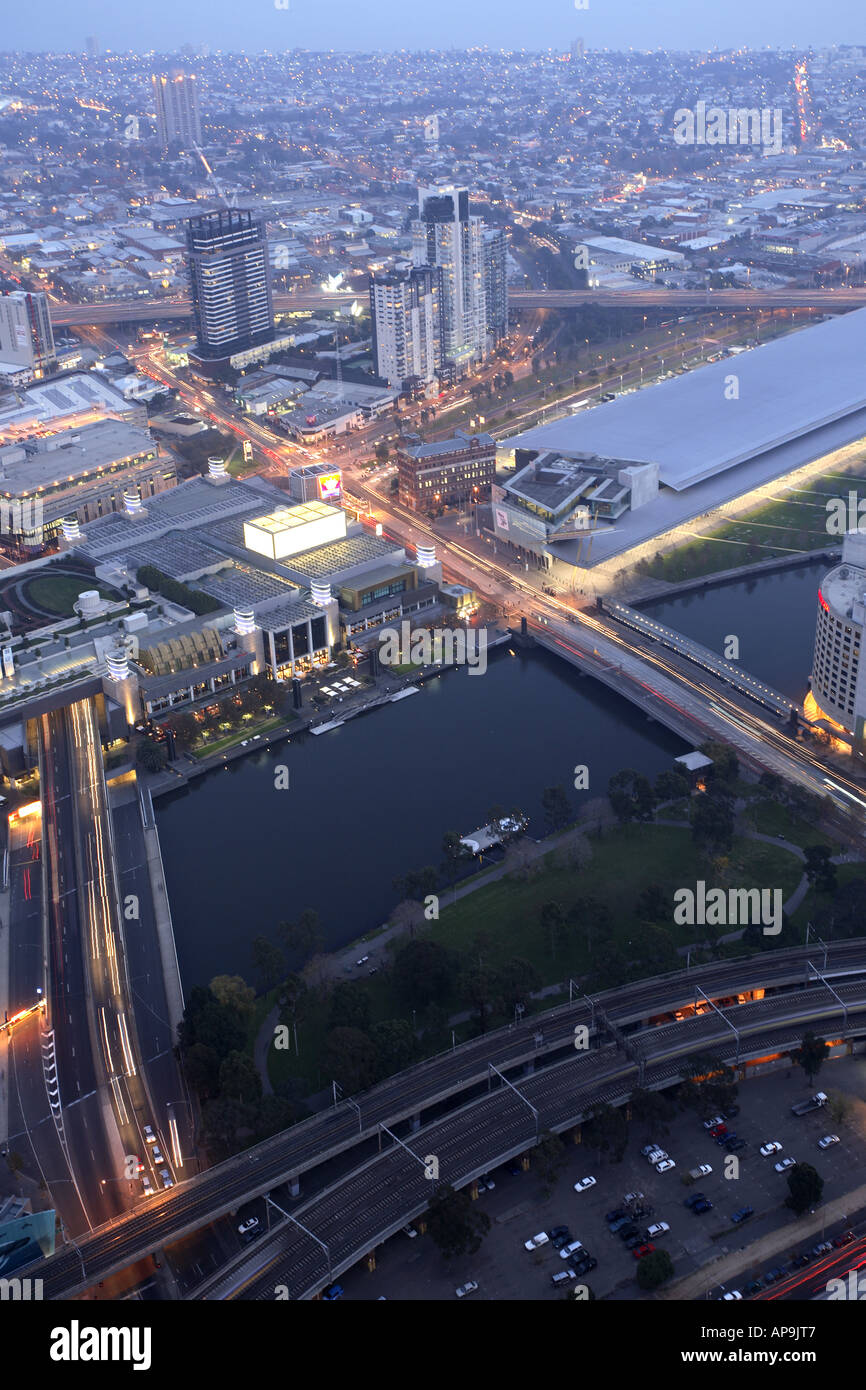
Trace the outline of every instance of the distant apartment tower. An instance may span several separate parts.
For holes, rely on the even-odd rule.
[[[99,39],[95,36],[91,35],[86,37],[85,42],[85,49],[88,59],[95,59],[99,56],[100,50]]]
[[[151,78],[155,102],[158,134],[161,145],[165,148],[177,143],[186,149],[201,143],[201,131],[197,84],[195,74],[175,72],[170,74],[154,74]]]
[[[199,357],[212,360],[225,359],[272,339],[274,332],[267,245],[263,221],[247,210],[224,209],[190,218],[185,226],[194,324],[197,337]]]
[[[483,232],[484,278],[488,334],[493,346],[506,336],[508,329],[507,243],[505,227],[485,227]]]
[[[448,185],[419,190],[419,216],[412,224],[413,248],[412,257],[416,266],[424,265],[437,266],[441,271],[441,286],[443,337],[442,352],[443,366],[462,376],[475,363],[483,360],[487,352],[487,319],[484,278],[483,222],[481,218],[470,213],[468,189]]]
[[[421,388],[433,382],[441,362],[442,338],[441,271],[429,265],[406,266],[374,275],[370,281],[373,351],[377,374],[398,391]]]
[[[859,532],[847,532],[843,542],[841,563],[826,574],[818,591],[818,607],[811,684],[811,699],[817,707],[817,714],[852,737],[856,750],[863,752],[866,747],[866,664],[863,660],[864,634],[866,630],[866,535]],[[810,700],[807,696],[806,709],[810,714]]]
[[[38,377],[53,367],[56,356],[54,339],[47,296],[44,292],[15,291],[0,296],[0,361],[29,369]]]

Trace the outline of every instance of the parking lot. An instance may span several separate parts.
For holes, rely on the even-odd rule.
[[[791,1067],[743,1083],[739,1090],[740,1114],[726,1122],[747,1144],[739,1154],[739,1175],[725,1178],[726,1152],[712,1140],[695,1111],[677,1112],[667,1133],[649,1133],[633,1121],[623,1162],[618,1165],[566,1137],[566,1159],[551,1197],[545,1200],[538,1177],[531,1171],[512,1176],[503,1167],[493,1171],[495,1187],[478,1198],[493,1222],[478,1254],[446,1264],[428,1237],[396,1236],[377,1252],[377,1269],[371,1276],[362,1266],[340,1277],[347,1298],[436,1300],[455,1297],[455,1287],[473,1279],[480,1287],[470,1298],[521,1301],[561,1297],[550,1276],[568,1267],[551,1240],[529,1253],[523,1244],[538,1233],[564,1225],[598,1263],[582,1280],[600,1298],[644,1298],[635,1281],[636,1259],[605,1221],[606,1214],[621,1207],[625,1193],[643,1192],[645,1213],[635,1223],[640,1232],[654,1222],[667,1222],[671,1228],[654,1242],[671,1253],[676,1279],[707,1267],[706,1292],[712,1288],[715,1257],[743,1249],[771,1232],[790,1227],[792,1250],[799,1247],[795,1216],[783,1205],[789,1191],[785,1173],[777,1173],[773,1165],[785,1157],[811,1163],[825,1180],[824,1200],[837,1200],[866,1182],[866,1057],[827,1062],[810,1088],[799,1069]],[[823,1109],[795,1118],[790,1107],[818,1090],[841,1092],[851,1100],[851,1111],[843,1122],[832,1121]],[[639,1152],[655,1140],[677,1164],[672,1170],[659,1174]],[[683,1202],[700,1191],[713,1206],[702,1214],[693,1214]],[[737,1226],[730,1221],[734,1212],[750,1204],[755,1214]],[[838,1133],[841,1142],[821,1152],[817,1141],[827,1133]],[[696,1182],[688,1181],[688,1171],[704,1163],[713,1171]],[[780,1142],[782,1151],[763,1158],[758,1149],[768,1141]],[[576,1194],[572,1185],[590,1175],[597,1179],[594,1185]]]

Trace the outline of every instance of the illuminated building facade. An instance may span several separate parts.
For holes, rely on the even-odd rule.
[[[866,534],[851,532],[845,536],[841,563],[825,576],[818,593],[818,609],[811,683],[811,691],[818,713],[853,736],[855,745],[862,751],[866,742],[866,677],[861,656],[866,615]]]

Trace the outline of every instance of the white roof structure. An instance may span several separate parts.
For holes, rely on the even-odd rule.
[[[515,448],[547,449],[635,462],[658,462],[660,484],[679,492],[866,408],[866,308],[811,326],[730,359],[711,364],[553,423],[530,430],[508,442]],[[735,378],[737,395],[733,399],[731,378]]]

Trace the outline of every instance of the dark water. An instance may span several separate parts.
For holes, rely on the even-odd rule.
[[[643,607],[645,612],[723,656],[726,636],[735,635],[739,638],[739,663],[747,670],[792,699],[803,700],[811,668],[817,609],[817,589],[829,567],[824,560],[800,568],[698,591]]]
[[[454,670],[423,686],[419,694],[361,717],[318,737],[307,735],[199,779],[182,792],[157,803],[158,826],[185,989],[221,973],[239,973],[251,980],[250,943],[257,934],[274,935],[277,924],[313,906],[322,918],[327,946],[337,946],[383,922],[399,896],[392,883],[395,875],[441,861],[442,836],[451,829],[465,835],[485,822],[493,805],[522,808],[531,817],[530,834],[543,834],[542,792],[548,785],[564,784],[576,808],[583,797],[605,795],[610,775],[629,766],[653,776],[686,748],[680,740],[554,656],[539,651],[514,657],[498,648],[483,676]],[[284,762],[290,770],[290,789],[275,790],[273,765]],[[576,764],[589,767],[589,791],[572,791]]]

